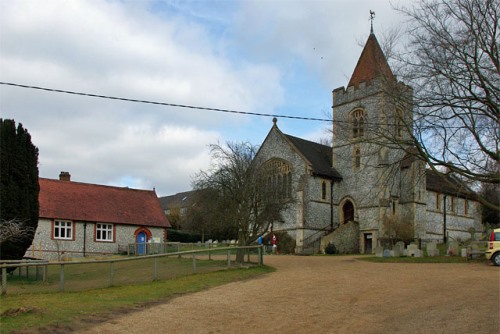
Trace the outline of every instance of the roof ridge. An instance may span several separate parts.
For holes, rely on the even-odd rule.
[[[84,185],[89,186],[99,187],[112,188],[120,190],[129,190],[136,191],[151,192],[155,192],[155,190],[133,188],[131,188],[127,186],[121,187],[120,186],[106,185],[101,184],[91,183],[76,181],[62,181],[57,179],[53,179],[49,178],[39,177],[39,180],[43,180],[55,182],[59,183],[60,182],[66,184]]]

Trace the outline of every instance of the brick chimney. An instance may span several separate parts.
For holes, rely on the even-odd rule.
[[[59,176],[59,180],[62,181],[71,181],[71,176],[69,172],[67,172],[61,171],[61,172]]]

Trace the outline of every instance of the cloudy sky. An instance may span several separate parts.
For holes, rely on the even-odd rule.
[[[290,1],[286,0],[236,1],[156,1],[0,0],[0,82],[141,100],[247,112],[327,119],[331,105],[331,90],[347,84],[370,29],[369,10],[376,11],[374,29],[377,36],[401,23],[402,19],[392,8],[389,0],[370,0]],[[247,141],[260,145],[272,126],[272,118],[86,97],[10,86],[2,84],[0,88],[0,117],[22,123],[32,136],[32,141],[39,149],[40,177],[57,178],[61,170],[70,172],[74,181],[156,190],[160,197],[191,189],[192,176],[209,165],[208,144]],[[328,136],[325,130],[330,123],[279,118],[278,125],[284,133],[315,141]]]

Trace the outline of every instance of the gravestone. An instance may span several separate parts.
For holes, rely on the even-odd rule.
[[[432,241],[426,244],[427,256],[433,257],[434,256],[439,256],[439,251],[437,248],[437,243],[434,241]]]
[[[382,246],[379,246],[375,247],[375,256],[378,257],[383,257],[384,255],[384,248]]]
[[[451,256],[458,255],[459,253],[459,247],[458,242],[454,241],[452,242],[450,242],[448,246],[447,255]]]
[[[394,249],[390,251],[391,256],[394,257],[400,257],[401,255],[400,249],[398,245],[397,247],[396,245],[392,248]]]
[[[393,250],[395,255],[394,256],[398,257],[403,255],[405,248],[404,242],[400,242],[402,241],[398,242],[393,246]]]
[[[410,243],[412,244],[408,245],[407,252],[407,256],[416,257],[420,257],[422,256],[422,252],[418,247],[418,245],[414,243]]]
[[[385,249],[383,252],[383,257],[389,257],[391,256],[390,252],[391,252],[389,249]]]

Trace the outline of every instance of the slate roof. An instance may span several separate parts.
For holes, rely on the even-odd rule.
[[[348,86],[357,86],[362,82],[370,83],[375,77],[382,75],[388,79],[393,80],[394,76],[388,64],[385,56],[374,34],[371,33],[366,43],[349,82]]]
[[[311,163],[313,174],[330,178],[338,179],[342,179],[340,173],[332,167],[332,148],[328,146],[285,134],[283,134],[288,141]]]
[[[39,196],[39,218],[64,219],[79,221],[109,223],[131,225],[157,227],[171,227],[161,207],[157,196],[154,190],[141,190],[126,188],[83,183],[78,182],[39,178],[40,191]]]
[[[446,174],[428,169],[426,171],[426,190],[431,191],[437,192],[443,194],[453,195],[454,196],[472,199],[474,192],[464,183],[451,174]]]

